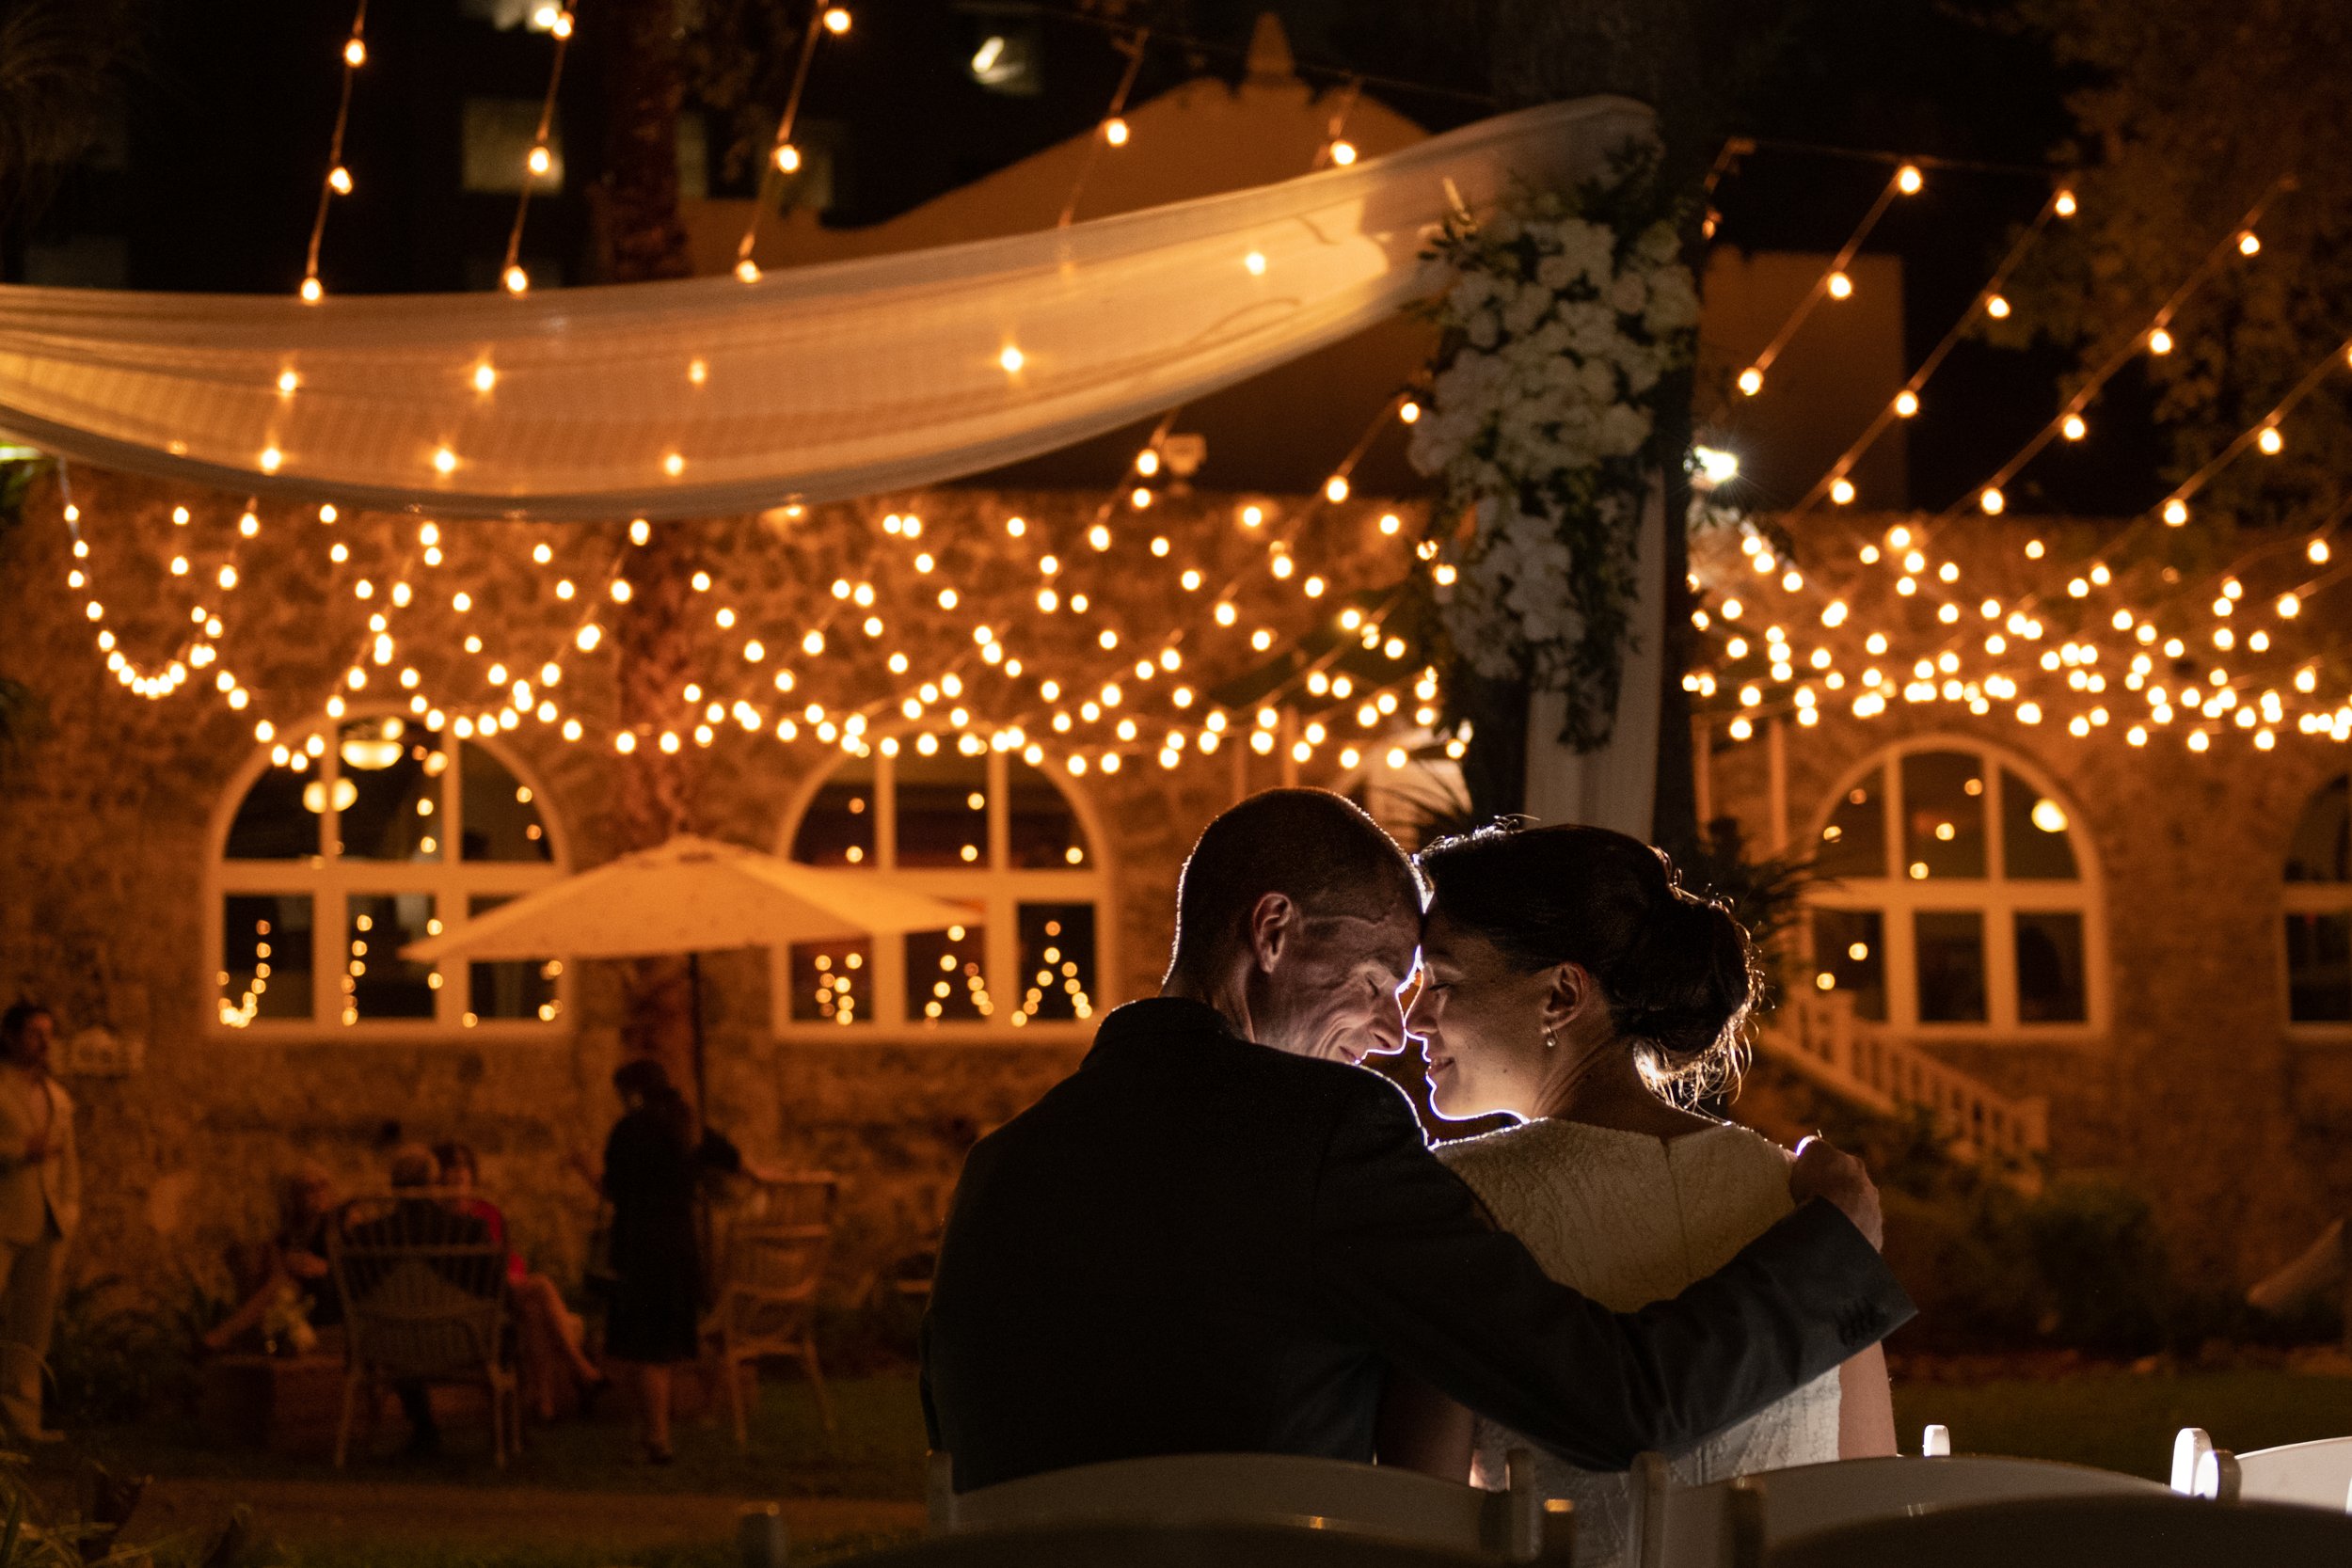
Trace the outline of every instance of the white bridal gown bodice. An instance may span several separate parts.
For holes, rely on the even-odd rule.
[[[1728,1262],[1740,1248],[1791,1211],[1788,1157],[1779,1147],[1747,1129],[1726,1124],[1668,1140],[1575,1122],[1541,1120],[1438,1147],[1438,1153],[1480,1196],[1501,1227],[1518,1237],[1548,1274],[1618,1312],[1671,1296]],[[1669,1462],[1677,1485],[1837,1458],[1840,1386],[1835,1370]],[[1504,1456],[1513,1448],[1532,1449],[1545,1495],[1573,1500],[1577,1514],[1575,1562],[1581,1568],[1613,1568],[1620,1563],[1631,1500],[1626,1475],[1575,1469],[1498,1423],[1476,1418],[1472,1481],[1494,1490],[1504,1485]]]

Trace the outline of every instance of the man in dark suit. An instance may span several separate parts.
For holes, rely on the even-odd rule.
[[[1180,891],[1178,941],[1162,995],[1112,1012],[1080,1069],[972,1151],[947,1223],[923,1338],[925,1411],[932,1446],[951,1452],[960,1491],[1099,1460],[1181,1452],[1261,1451],[1372,1461],[1385,1371],[1391,1364],[1586,1468],[1623,1468],[1642,1449],[1675,1449],[1745,1417],[1879,1340],[1912,1313],[1879,1256],[1877,1195],[1857,1164],[1817,1142],[1796,1163],[1797,1211],[1714,1275],[1671,1301],[1616,1315],[1550,1279],[1430,1152],[1404,1094],[1357,1063],[1405,1044],[1400,1000],[1419,943],[1420,886],[1403,851],[1359,809],[1324,791],[1282,790],[1253,797],[1210,824],[1186,863]]]

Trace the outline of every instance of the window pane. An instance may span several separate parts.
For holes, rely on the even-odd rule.
[[[2352,912],[2292,913],[2285,916],[2291,1021],[2300,1022],[2352,1022]]]
[[[1085,1020],[1092,1014],[1096,990],[1094,908],[1085,904],[1024,904],[1018,907],[1021,1000],[1010,1018],[1017,1026],[1033,1018],[1046,1020]]]
[[[448,760],[431,733],[396,717],[350,721],[341,727],[338,749],[342,773],[335,790],[341,854],[354,859],[430,862],[441,860],[439,781]]]
[[[896,764],[897,864],[903,868],[952,867],[985,864],[988,847],[987,773],[986,758],[946,754],[926,757],[902,754]]]
[[[1818,989],[1851,998],[1858,1018],[1882,1022],[1886,1018],[1883,923],[1879,911],[1814,910],[1812,926]],[[1829,987],[1818,987],[1822,975],[1833,981]]]
[[[300,771],[272,766],[257,778],[240,803],[228,834],[224,856],[231,860],[278,860],[304,859],[319,854],[318,809],[324,805],[325,789],[308,769]]]
[[[2015,951],[2019,1020],[2024,1022],[2082,1022],[2087,1019],[2083,917],[2073,911],[2019,912],[2015,917]]]
[[[1086,866],[1089,858],[1084,836],[1073,807],[1057,786],[1043,772],[1017,757],[1009,759],[1008,769],[1010,864],[1017,868],[1071,868]]]
[[[912,933],[905,938],[906,962],[905,1017],[911,1022],[977,1022],[991,1016],[993,1005],[985,986],[983,928],[977,925],[951,927],[945,931]]]
[[[1824,878],[1883,879],[1887,874],[1885,860],[1885,808],[1883,769],[1874,769],[1849,790],[1835,809],[1817,847],[1816,870]]]
[[[243,1027],[256,1019],[310,1019],[312,1007],[312,900],[309,895],[231,895],[225,896],[219,1007],[221,1022],[233,1027]]]
[[[2318,791],[2307,805],[2296,830],[2287,860],[2286,879],[2291,882],[2352,882],[2352,777],[2340,777]]]
[[[2072,846],[2070,816],[2057,800],[2046,797],[2011,770],[2003,769],[2001,777],[2005,875],[2011,879],[2074,880],[2079,876]]]
[[[551,846],[531,789],[518,782],[501,761],[482,747],[469,742],[461,744],[463,828],[462,858],[467,861],[550,862]]]
[[[1905,875],[1914,879],[1935,878],[1982,878],[1986,873],[1984,814],[1985,770],[1980,757],[1957,751],[1910,753],[1901,759]]]
[[[1914,917],[1919,1019],[1922,1022],[1982,1022],[1987,1017],[1982,917],[1979,911],[1918,911]]]
[[[556,981],[562,971],[561,960],[550,958],[469,963],[467,1010],[463,1022],[469,1025],[484,1020],[555,1021],[560,1012]],[[469,917],[478,917],[512,900],[510,896],[471,896],[468,904]],[[467,792],[469,798],[472,791],[469,756]]]
[[[792,944],[787,952],[790,975],[789,1017],[795,1022],[870,1023],[874,1015],[870,979],[870,943],[864,941]]]
[[[850,759],[835,769],[817,792],[796,831],[790,858],[805,863],[830,865],[867,863],[871,861],[874,847],[875,793],[874,763],[869,759]]]
[[[431,965],[400,958],[399,949],[432,934],[433,898],[429,894],[359,894],[349,896],[342,992],[342,1022],[391,1019],[430,1020],[435,1014],[434,994],[440,983]]]

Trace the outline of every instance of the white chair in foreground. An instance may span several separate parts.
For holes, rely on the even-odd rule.
[[[932,1534],[1084,1523],[1167,1526],[1292,1525],[1478,1554],[1516,1562],[1569,1560],[1573,1522],[1566,1503],[1548,1503],[1532,1482],[1532,1466],[1521,1452],[1511,1456],[1509,1488],[1494,1493],[1399,1468],[1302,1456],[1261,1454],[1204,1454],[1139,1458],[1078,1466],[961,1493],[953,1491],[951,1456],[934,1451],[930,1460],[930,1527]]]
[[[2030,1499],[2111,1496],[2164,1496],[2167,1489],[2153,1481],[2084,1466],[1998,1457],[1876,1458],[1796,1466],[1693,1487],[1673,1486],[1663,1458],[1642,1455],[1633,1470],[1637,1504],[1627,1549],[1627,1568],[1751,1568],[1780,1544],[1821,1530],[1949,1506]]]
[[[1870,1521],[1808,1534],[1772,1549],[1767,1568],[2340,1568],[2352,1559],[2352,1520],[2309,1509],[2255,1504],[2224,1508],[2203,1505],[2158,1488],[2155,1496],[2079,1497],[1928,1508],[1915,1514]]]
[[[2324,1439],[2237,1454],[2215,1447],[2203,1429],[2183,1428],[2175,1437],[2170,1490],[2187,1496],[2215,1500],[2290,1504],[2344,1513],[2352,1512],[2352,1436]]]

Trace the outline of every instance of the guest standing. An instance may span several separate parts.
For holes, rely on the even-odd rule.
[[[671,1399],[674,1369],[696,1358],[707,1288],[697,1198],[706,1175],[744,1171],[746,1165],[737,1148],[722,1134],[700,1124],[659,1060],[642,1056],[623,1064],[612,1080],[627,1109],[608,1136],[600,1173],[584,1168],[611,1206],[611,1287],[605,1348],[613,1358],[627,1364],[636,1395],[644,1455],[654,1465],[671,1462]]]
[[[0,1421],[14,1441],[53,1443],[60,1434],[42,1424],[42,1374],[65,1251],[79,1222],[81,1187],[72,1100],[49,1073],[56,1026],[54,1015],[40,1004],[19,1003],[0,1015]]]

